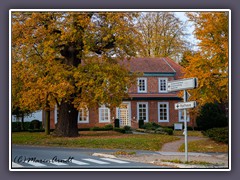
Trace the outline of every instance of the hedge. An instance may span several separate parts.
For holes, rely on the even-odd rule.
[[[218,142],[222,142],[226,144],[230,143],[229,142],[229,132],[228,127],[223,127],[225,128],[216,128],[208,129],[208,130],[203,132],[203,134],[214,140]]]

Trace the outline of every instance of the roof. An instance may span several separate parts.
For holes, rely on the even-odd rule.
[[[127,68],[132,72],[152,73],[176,73],[176,79],[182,76],[182,67],[175,62],[169,58],[152,58],[146,57],[148,58],[133,58],[130,60],[128,60],[126,59],[119,62],[120,64],[125,66]]]

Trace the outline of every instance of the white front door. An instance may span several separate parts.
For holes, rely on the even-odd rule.
[[[120,121],[120,127],[129,126],[131,126],[131,119],[130,106],[130,102],[123,102],[119,107],[118,109],[117,107],[117,117]]]

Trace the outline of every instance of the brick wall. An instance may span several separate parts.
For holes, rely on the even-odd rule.
[[[148,102],[148,116],[149,122],[154,122],[159,124],[162,126],[173,126],[175,122],[176,123],[179,122],[179,117],[178,111],[174,109],[174,104],[180,101],[176,100],[148,100],[142,101],[132,100],[131,103],[131,126],[134,128],[138,128],[137,111],[137,102]],[[111,118],[109,123],[103,123],[99,122],[99,114],[98,109],[89,109],[89,123],[78,123],[78,127],[81,128],[101,127],[106,126],[104,125],[110,124],[114,125],[114,120],[116,117],[116,108],[112,109],[110,114]],[[169,102],[169,122],[158,122],[158,102]],[[155,94],[160,92],[159,91],[158,83],[158,78],[162,78],[160,77],[144,77],[147,78],[147,93]],[[129,93],[137,93],[137,84],[136,84],[129,88]],[[55,128],[54,119],[54,111],[52,111],[51,114],[51,128]],[[169,82],[170,81],[174,79],[173,77],[168,77]],[[187,124],[191,127],[192,123],[193,122],[191,122]],[[166,77],[161,77],[164,78]]]
[[[167,78],[165,77],[161,77],[152,76],[148,77],[144,77],[142,78],[147,78],[147,93],[159,93],[159,89],[158,84],[159,84],[158,79],[161,78]],[[129,93],[138,93],[137,88],[137,82],[136,84],[129,88]],[[168,81],[174,80],[174,77],[167,77],[168,79]]]

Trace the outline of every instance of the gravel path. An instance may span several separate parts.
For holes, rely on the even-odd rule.
[[[178,150],[182,144],[184,144],[185,141],[184,136],[176,136],[180,138],[180,140],[175,141],[168,143],[164,144],[160,151],[167,152],[178,152]],[[208,138],[198,137],[188,136],[188,142],[192,141],[203,140],[201,139],[206,139]]]

